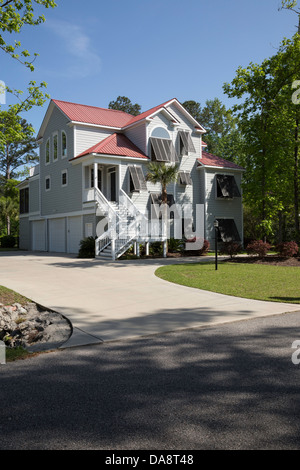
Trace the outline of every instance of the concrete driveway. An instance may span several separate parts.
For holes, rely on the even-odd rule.
[[[300,310],[299,305],[285,303],[267,302],[238,298],[173,284],[157,278],[154,273],[158,266],[173,263],[183,263],[182,259],[178,260],[170,259],[107,262],[100,260],[80,260],[71,255],[63,255],[44,253],[11,252],[0,254],[0,284],[12,289],[47,307],[59,312],[68,317],[75,329],[71,339],[64,346],[73,346],[134,337],[182,329],[191,328]],[[190,263],[196,259],[189,259]]]

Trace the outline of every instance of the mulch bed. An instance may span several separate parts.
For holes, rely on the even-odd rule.
[[[230,259],[226,262],[240,263],[259,264],[279,266],[287,266],[300,267],[300,257],[293,257],[289,258],[281,257],[277,255],[268,255],[264,258],[260,258],[253,256],[241,256]]]

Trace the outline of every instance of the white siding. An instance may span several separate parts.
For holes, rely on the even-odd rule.
[[[145,153],[146,153],[147,149],[146,140],[146,125],[143,121],[143,123],[132,128],[125,130],[125,134],[137,147]]]
[[[180,123],[180,127],[179,128],[183,130],[188,130],[192,132],[191,137],[196,151],[195,155],[199,158],[201,157],[201,134],[195,132],[194,126],[187,118],[178,108],[175,104],[173,104],[169,106],[169,110]]]
[[[75,152],[76,156],[108,137],[115,132],[111,130],[105,130],[93,127],[78,125],[76,125],[76,147]]]

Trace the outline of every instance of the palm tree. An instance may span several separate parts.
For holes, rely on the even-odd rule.
[[[162,203],[167,205],[167,185],[176,181],[177,180],[179,165],[177,164],[173,166],[173,165],[168,166],[164,163],[151,162],[148,166],[148,172],[146,178],[149,181],[155,184],[160,183],[162,187]]]
[[[176,181],[178,176],[178,172],[179,166],[178,164],[168,166],[164,163],[152,162],[148,164],[148,172],[146,176],[147,181],[149,181],[155,184],[160,183],[162,187],[162,201],[163,223],[163,232],[166,237],[167,229],[167,185]],[[165,245],[164,256],[166,256],[168,249],[168,243],[166,238],[164,242]]]

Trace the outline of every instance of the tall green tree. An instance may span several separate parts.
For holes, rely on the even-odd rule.
[[[0,111],[0,133],[2,145],[0,147],[0,175],[2,175],[6,181],[17,176],[15,171],[20,167],[30,162],[34,162],[38,161],[38,156],[35,150],[38,146],[36,141],[33,136],[34,134],[34,130],[31,125],[27,123],[27,121],[10,111]]]
[[[108,108],[111,109],[119,110],[135,116],[139,115],[141,111],[141,106],[138,104],[133,104],[129,98],[124,96],[118,96],[116,100],[114,101],[110,101]]]
[[[202,108],[200,103],[193,100],[189,100],[182,103],[183,106],[199,124],[203,125],[201,121],[202,119]]]
[[[30,70],[34,72],[34,62],[39,54],[31,53],[26,49],[22,49],[21,42],[16,40],[11,41],[12,38],[21,32],[22,28],[29,26],[37,26],[45,21],[44,15],[36,15],[36,9],[42,6],[47,9],[56,7],[55,0],[0,0],[0,49],[4,53],[10,55],[13,59],[18,61]],[[23,91],[15,88],[6,87],[6,91],[13,94],[18,99],[18,103],[10,108],[16,114],[30,109],[34,106],[41,106],[50,96],[44,93],[46,86],[46,82],[41,82],[38,86],[35,80],[29,82],[25,97]]]
[[[259,64],[251,64],[246,68],[239,67],[231,84],[224,84],[224,90],[227,95],[244,101],[232,107],[239,119],[239,126],[244,136],[244,165],[247,171],[244,180],[244,200],[257,215],[262,236],[266,237],[271,235],[274,231],[274,224],[285,214],[291,205],[297,208],[299,197],[298,187],[299,183],[297,174],[298,170],[298,136],[296,131],[298,127],[295,108],[292,102],[291,87],[293,81],[298,72],[300,55],[299,36],[297,35],[291,40],[284,40],[275,55]],[[295,218],[295,229],[299,237],[298,214]],[[294,180],[295,193],[293,198],[292,184]],[[291,119],[296,121],[291,126]]]
[[[211,100],[207,100],[204,107],[202,108],[200,103],[192,100],[183,102],[183,105],[188,112],[206,129],[207,133],[204,137],[207,147],[208,152],[237,163],[239,163],[239,156],[241,152],[242,136],[238,126],[237,118],[233,116],[232,110],[226,109],[226,106],[217,98]]]
[[[296,5],[298,5],[298,0],[282,0],[281,5],[281,6],[279,9],[279,10],[284,9],[289,10],[295,13],[298,17],[298,26],[297,31],[298,29],[298,33],[300,36],[300,8]]]
[[[8,181],[1,177],[0,182],[0,234],[5,235],[10,235],[12,234],[16,236],[18,233],[18,226],[19,204],[19,192],[17,186],[19,183],[19,181],[11,179]]]

